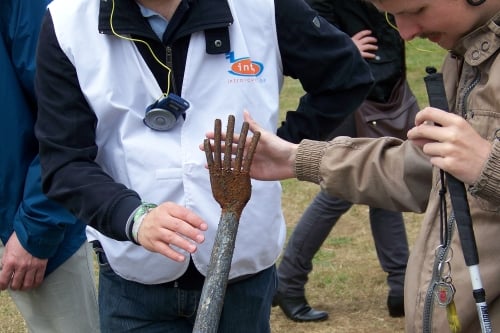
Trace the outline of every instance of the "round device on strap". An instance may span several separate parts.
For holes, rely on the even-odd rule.
[[[173,128],[177,122],[180,115],[184,116],[185,112],[190,106],[189,102],[177,95],[171,93],[166,96],[164,96],[147,107],[143,122],[151,129],[159,131],[167,131]]]

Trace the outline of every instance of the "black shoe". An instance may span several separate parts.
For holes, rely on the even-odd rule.
[[[405,316],[404,305],[404,296],[388,296],[387,301],[387,305],[390,317],[395,317],[395,318],[399,317],[403,317]]]
[[[323,321],[328,319],[328,313],[324,311],[319,311],[314,309],[309,305],[304,297],[288,297],[277,293],[273,299],[272,306],[279,306],[287,317],[292,320],[298,322],[304,322]]]

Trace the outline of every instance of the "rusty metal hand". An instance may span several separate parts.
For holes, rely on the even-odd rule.
[[[222,148],[221,119],[215,119],[214,148],[213,152],[208,138],[204,142],[204,146],[206,154],[210,176],[212,190],[214,197],[224,211],[231,211],[236,213],[239,218],[244,207],[250,198],[251,194],[251,186],[249,172],[253,156],[260,136],[259,132],[254,133],[249,147],[245,155],[245,147],[249,126],[247,122],[243,123],[236,150],[236,157],[232,159],[233,141],[235,118],[231,114],[228,118],[228,122],[225,141],[224,159],[222,161]]]
[[[239,221],[243,209],[251,196],[251,185],[249,173],[251,163],[260,134],[256,132],[252,138],[249,148],[245,151],[246,140],[249,126],[247,122],[243,124],[236,150],[236,155],[233,161],[233,139],[235,118],[230,114],[228,121],[225,144],[224,160],[222,160],[222,144],[221,121],[217,118],[215,125],[214,152],[208,139],[203,142],[206,155],[213,195],[222,208],[221,216],[202,292],[193,330],[193,333],[213,333],[217,332],[229,275]]]

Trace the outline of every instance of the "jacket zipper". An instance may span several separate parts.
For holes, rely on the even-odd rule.
[[[170,46],[166,46],[166,66],[171,69],[170,70],[168,74],[169,76],[168,80],[169,79],[171,83],[171,89],[174,94],[178,94],[177,93],[175,78],[173,70],[173,62],[172,49]],[[170,91],[166,92],[169,93]]]
[[[481,77],[480,72],[475,69],[474,69],[476,73],[475,77],[471,84],[465,89],[465,93],[463,95],[462,101],[461,106],[462,104],[461,114],[464,119],[468,119],[467,114],[466,102],[472,90],[479,82]]]

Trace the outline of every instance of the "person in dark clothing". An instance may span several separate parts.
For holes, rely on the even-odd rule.
[[[199,141],[210,128],[214,117],[226,118],[230,113],[240,118],[244,109],[259,109],[257,118],[269,129],[286,139],[298,141],[306,137],[325,139],[329,132],[364,99],[374,81],[369,69],[349,37],[320,17],[301,0],[197,0],[107,0],[54,1],[50,6],[42,28],[38,53],[36,88],[40,103],[36,131],[40,144],[44,189],[49,197],[58,201],[88,223],[88,236],[94,243],[100,260],[99,297],[102,332],[120,332],[134,330],[145,332],[170,331],[191,333],[220,215],[220,206],[213,198],[205,155],[197,149]],[[281,209],[280,182],[254,182],[252,186],[252,196],[242,213],[218,332],[270,332],[270,309],[276,281],[275,263],[281,251],[286,233]],[[284,76],[298,78],[307,93],[278,130],[279,94]]]
[[[36,46],[41,23],[49,0],[1,0],[0,5],[0,97],[2,103],[0,107],[0,132],[2,144],[0,150],[0,291],[6,290],[22,316],[29,332],[46,333],[84,332],[89,333],[99,332],[99,320],[92,251],[86,239],[85,229],[86,225],[58,203],[47,198],[42,192],[40,162],[38,156],[38,143],[34,134],[34,126],[37,110],[34,86]]]
[[[392,27],[384,13],[379,12],[371,3],[360,0],[345,1],[341,0],[308,0],[309,4],[322,16],[350,36],[369,65],[376,82],[367,99],[381,103],[386,103],[399,80],[405,77],[405,45],[397,30]],[[279,306],[288,318],[297,321],[320,321],[328,318],[328,312],[312,309],[305,296],[305,286],[308,280],[308,274],[313,270],[313,258],[341,216],[351,208],[353,204],[320,191],[303,214],[290,237],[277,271],[279,280],[277,291],[273,304]],[[407,237],[402,213],[374,207],[369,207],[370,225],[378,258],[382,269],[386,272],[389,289],[387,300],[389,315],[393,317],[400,317],[404,315],[404,298],[403,291],[406,267],[409,253]],[[331,137],[343,136],[358,137],[353,115],[351,115],[332,133]]]

